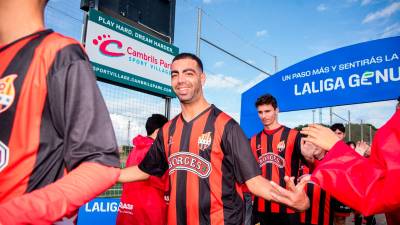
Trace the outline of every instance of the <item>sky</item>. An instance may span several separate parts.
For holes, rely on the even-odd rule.
[[[262,0],[176,0],[176,6],[174,44],[183,52],[196,52],[197,14],[197,9],[202,8],[202,18],[201,37],[215,44],[237,56],[249,63],[271,74],[275,73],[274,60],[276,55],[278,71],[311,57],[334,49],[371,40],[400,35],[400,1],[388,0],[329,0],[325,1],[309,0],[276,1]],[[201,42],[200,56],[203,61],[207,78],[206,84],[204,89],[207,100],[229,114],[239,122],[240,112],[241,93],[267,77],[267,75],[210,46],[206,42]],[[80,0],[50,0],[45,15],[46,25],[61,33],[81,40],[83,13],[79,8]],[[333,122],[344,122],[350,110],[352,123],[370,123],[379,128],[394,112],[396,101],[386,101],[382,102],[347,106],[333,107],[332,111],[338,116],[333,115]],[[313,122],[313,110],[308,110],[294,112],[280,113],[280,122],[290,127]],[[330,123],[329,108],[322,108],[322,123]],[[172,114],[179,113],[179,104],[175,98],[172,105]],[[320,121],[318,108],[314,115],[315,123]]]

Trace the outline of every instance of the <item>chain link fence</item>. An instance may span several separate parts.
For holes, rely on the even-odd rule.
[[[132,139],[139,134],[145,136],[146,134],[145,125],[147,118],[156,113],[165,115],[165,106],[166,102],[164,98],[158,97],[133,90],[98,81],[98,85],[108,108],[117,140],[119,148],[121,167],[125,167],[126,160],[132,148]],[[122,185],[118,183],[105,192],[99,197],[121,197]],[[172,114],[176,115],[178,110],[174,109]],[[176,100],[174,100],[172,104],[176,104]]]

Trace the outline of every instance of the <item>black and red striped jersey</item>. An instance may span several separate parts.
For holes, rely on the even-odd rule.
[[[185,121],[181,114],[170,121],[161,129],[153,145],[139,167],[143,171],[149,174],[160,176],[169,169],[171,189],[168,217],[168,225],[176,225],[189,224],[193,225],[206,224],[216,225],[227,224],[242,224],[243,212],[243,202],[240,184],[260,174],[260,171],[252,154],[248,141],[240,127],[234,120],[213,105],[189,122]]]
[[[110,166],[119,167],[119,159],[116,141],[108,111],[97,86],[96,80],[85,52],[79,43],[72,39],[63,36],[50,30],[44,30],[22,38],[0,48],[0,125],[0,203],[12,198],[45,186],[53,182],[83,162],[91,161]]]
[[[307,225],[333,225],[333,218],[334,214],[333,205],[331,195],[322,189],[321,189],[319,185],[312,183],[308,183],[305,188],[310,201],[310,207],[305,211],[300,213],[300,220],[302,224]],[[299,172],[299,176],[308,174],[312,174],[310,170],[307,166],[303,164],[300,168]]]
[[[250,143],[254,156],[257,160],[263,176],[267,179],[273,181],[283,187],[287,186],[284,180],[284,175],[297,177],[300,164],[300,159],[301,155],[300,144],[301,137],[299,132],[284,126],[282,126],[270,133],[268,133],[264,130],[255,135],[251,138]],[[254,207],[258,212],[273,213],[294,213],[296,212],[285,205],[272,202],[256,197],[254,201],[255,206]]]

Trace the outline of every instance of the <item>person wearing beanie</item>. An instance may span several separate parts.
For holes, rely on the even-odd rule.
[[[167,217],[167,203],[165,199],[165,194],[168,189],[168,174],[164,174],[161,178],[152,176],[148,180],[128,183],[123,184],[122,194],[117,217],[116,225],[165,225]],[[163,125],[167,123],[168,119],[164,116],[160,114],[154,114],[148,118],[145,125],[147,136],[137,135],[132,141],[133,147],[126,161],[126,166],[138,165],[144,158],[157,135],[158,131]]]

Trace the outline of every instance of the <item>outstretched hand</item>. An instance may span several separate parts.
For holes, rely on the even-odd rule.
[[[366,142],[362,141],[358,141],[356,145],[355,151],[361,155],[362,156],[369,156],[370,154],[370,147]]]
[[[304,188],[308,181],[309,181],[309,177],[303,178],[296,186],[294,182],[294,177],[285,176],[285,180],[287,189],[284,188],[272,181],[270,182],[275,191],[271,193],[272,199],[270,199],[276,202],[282,203],[294,209],[299,211],[303,211],[309,208],[310,204],[309,199],[305,192]]]
[[[332,131],[328,128],[318,124],[311,124],[306,127],[305,127],[301,130],[300,133],[307,136],[303,138],[305,142],[310,142],[315,145],[323,149],[324,150],[328,151],[340,140],[333,131]]]

